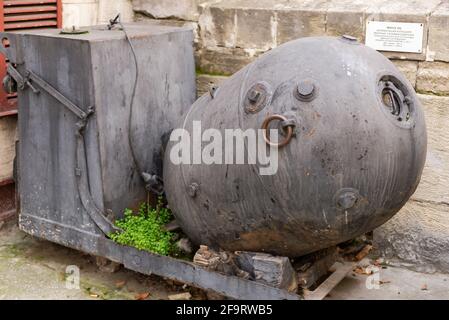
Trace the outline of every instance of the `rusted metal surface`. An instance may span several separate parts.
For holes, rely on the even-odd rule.
[[[5,6],[4,9],[4,13],[6,17],[6,15],[19,14],[25,13],[46,12],[56,12],[57,10],[57,6],[55,5],[53,6]]]
[[[55,13],[40,13],[36,14],[18,15],[6,16],[4,19],[5,22],[14,22],[23,21],[36,20],[40,20],[57,19],[57,14]]]
[[[58,26],[56,20],[41,20],[37,21],[31,21],[15,22],[11,22],[4,24],[7,26],[8,30],[22,29],[35,28],[50,27],[54,27]]]
[[[295,40],[270,51],[222,83],[213,98],[207,94],[198,99],[184,119],[183,127],[192,137],[194,121],[201,121],[201,130],[218,129],[224,138],[226,129],[260,129],[263,123],[275,114],[296,119],[295,133],[288,144],[278,149],[278,169],[274,175],[259,175],[262,165],[204,164],[174,164],[170,159],[171,151],[176,142],[171,142],[167,148],[164,170],[164,183],[169,205],[183,230],[194,242],[231,251],[261,251],[277,255],[295,257],[332,246],[372,230],[390,219],[408,200],[418,185],[425,161],[427,140],[423,111],[412,86],[391,62],[380,53],[356,42],[340,38],[320,37]],[[394,105],[385,103],[383,98],[386,85],[394,95]],[[197,185],[194,198],[189,195],[188,189],[193,184]],[[251,146],[245,141],[245,152]]]
[[[56,0],[3,0],[4,6],[5,7],[19,6],[36,5],[51,4],[55,4],[60,1]]]

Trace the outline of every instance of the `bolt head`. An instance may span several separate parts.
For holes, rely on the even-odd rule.
[[[307,101],[312,99],[315,93],[315,85],[310,81],[304,80],[299,82],[296,89],[298,97],[302,100],[303,100]]]
[[[338,205],[342,208],[346,210],[352,208],[356,204],[357,200],[357,196],[352,192],[346,192],[342,194],[341,194],[338,199]]]
[[[261,96],[261,92],[255,89],[252,90],[251,89],[248,95],[248,98],[250,102],[255,103],[259,100]]]
[[[269,89],[269,84],[262,82],[257,82],[249,88],[245,96],[243,106],[247,114],[254,114],[260,111],[267,106],[270,102],[271,97],[271,93]]]

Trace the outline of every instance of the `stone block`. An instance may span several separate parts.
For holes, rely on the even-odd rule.
[[[236,18],[237,28],[236,41],[235,43],[236,47],[252,49],[256,49],[264,51],[276,47],[276,29],[277,23],[275,14],[272,10],[256,9],[241,9],[236,11]]]
[[[442,202],[449,203],[449,132],[448,128],[449,118],[449,97],[441,97],[429,95],[418,95],[421,101],[424,109],[427,129],[428,142],[427,155],[427,159],[421,181],[413,198],[420,201],[429,201],[437,203]]]
[[[426,92],[441,95],[449,95],[449,63],[443,62],[420,62],[418,67],[417,78],[417,90],[421,92]]]
[[[240,48],[226,48],[218,47],[213,49],[203,48],[198,49],[196,53],[196,64],[198,69],[203,73],[218,75],[231,75],[253,61],[261,53],[259,52],[248,51]]]
[[[236,9],[232,8],[214,7],[207,7],[204,8],[199,19],[200,35],[203,47],[235,47],[237,30],[236,17]]]
[[[296,292],[298,285],[295,272],[290,261],[287,257],[274,256],[269,254],[263,253],[247,252],[240,251],[235,252],[237,264],[240,268],[248,273],[250,279],[270,286],[287,290],[291,292]]]
[[[392,259],[395,264],[402,265],[421,272],[438,272],[449,273],[449,215],[447,214],[449,207],[447,204],[439,204],[426,202],[410,201],[400,212],[384,225],[374,230],[374,244],[381,254],[389,259]]]
[[[199,42],[198,23],[196,22],[182,20],[164,19],[156,19],[150,18],[150,17],[140,13],[135,13],[134,16],[134,20],[135,22],[151,24],[155,24],[164,26],[185,27],[190,28],[193,30],[194,34],[194,39],[195,45]]]
[[[202,6],[199,22],[201,33],[202,45],[208,48],[220,46],[224,47],[253,49],[260,51],[265,51],[275,47],[280,44],[300,37],[326,35],[326,15],[327,1],[323,0],[316,1],[308,0],[297,2],[264,0],[260,1],[250,0],[232,0],[214,2]]]
[[[200,0],[132,0],[132,4],[134,11],[144,14],[153,18],[161,19],[172,18],[193,21],[198,21],[199,12],[198,7]]]
[[[80,27],[85,26],[98,25],[98,0],[62,0],[63,10],[63,20],[62,18],[64,28],[70,28],[73,26]]]
[[[15,155],[15,145],[17,134],[17,116],[8,116],[6,117],[1,117],[0,120],[0,182],[7,180],[12,179],[13,175],[13,163]]]
[[[276,40],[278,45],[301,37],[318,36],[322,36],[326,34],[326,18],[327,2],[323,0],[313,1],[308,0],[292,4],[289,2],[283,4],[279,4],[276,8],[277,16],[277,27]]]
[[[98,24],[108,24],[110,19],[114,18],[118,14],[120,13],[122,23],[123,22],[132,22],[134,19],[134,14],[131,0],[116,0],[112,1],[108,0],[98,0]]]
[[[274,12],[270,7],[266,8],[263,7],[253,1],[224,1],[202,6],[199,22],[201,33],[202,45],[206,47],[215,47],[220,46],[233,48],[236,47],[261,50],[267,50],[276,46],[276,18]]]
[[[229,77],[223,76],[217,76],[205,74],[198,74],[197,77],[197,97],[199,97],[208,92],[212,85],[213,86],[220,86],[221,82],[228,78]]]
[[[409,81],[411,85],[415,88],[416,86],[416,82],[418,66],[418,62],[416,61],[404,60],[392,60],[392,61],[395,65],[405,76]]]
[[[449,2],[443,2],[431,15],[429,19],[429,28],[428,45],[427,60],[445,61],[449,63]]]
[[[369,6],[368,2],[363,0],[344,0],[336,2],[330,2],[327,10],[326,27],[326,31],[327,35],[334,36],[350,35],[356,37],[360,42],[364,42],[365,36],[365,12]]]

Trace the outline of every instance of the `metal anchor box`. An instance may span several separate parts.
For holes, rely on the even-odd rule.
[[[189,28],[156,25],[128,24],[125,29],[129,37],[128,42],[124,30],[118,27],[109,31],[105,26],[93,27],[81,34],[61,34],[59,30],[41,30],[2,34],[12,43],[7,53],[25,84],[19,83],[19,148],[18,153],[20,205],[20,228],[29,233],[73,247],[80,247],[80,234],[102,235],[113,230],[112,219],[121,216],[125,207],[133,208],[146,199],[146,189],[139,170],[157,176],[161,175],[163,141],[195,98],[195,71],[193,51],[193,33]],[[131,103],[136,83],[132,115],[130,120]],[[136,62],[139,75],[136,80]],[[76,238],[68,235],[77,232]]]

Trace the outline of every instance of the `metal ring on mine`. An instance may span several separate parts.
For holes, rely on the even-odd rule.
[[[288,120],[286,117],[281,115],[275,114],[276,115],[271,115],[267,117],[264,121],[262,125],[263,135],[265,142],[269,145],[279,147],[277,148],[282,147],[288,144],[291,140],[293,136],[293,130],[292,126],[287,126],[285,130],[286,130],[286,136],[285,140],[279,143],[274,143],[269,139],[269,135],[267,134],[267,130],[269,125],[273,120],[277,120],[282,121],[284,122]]]

